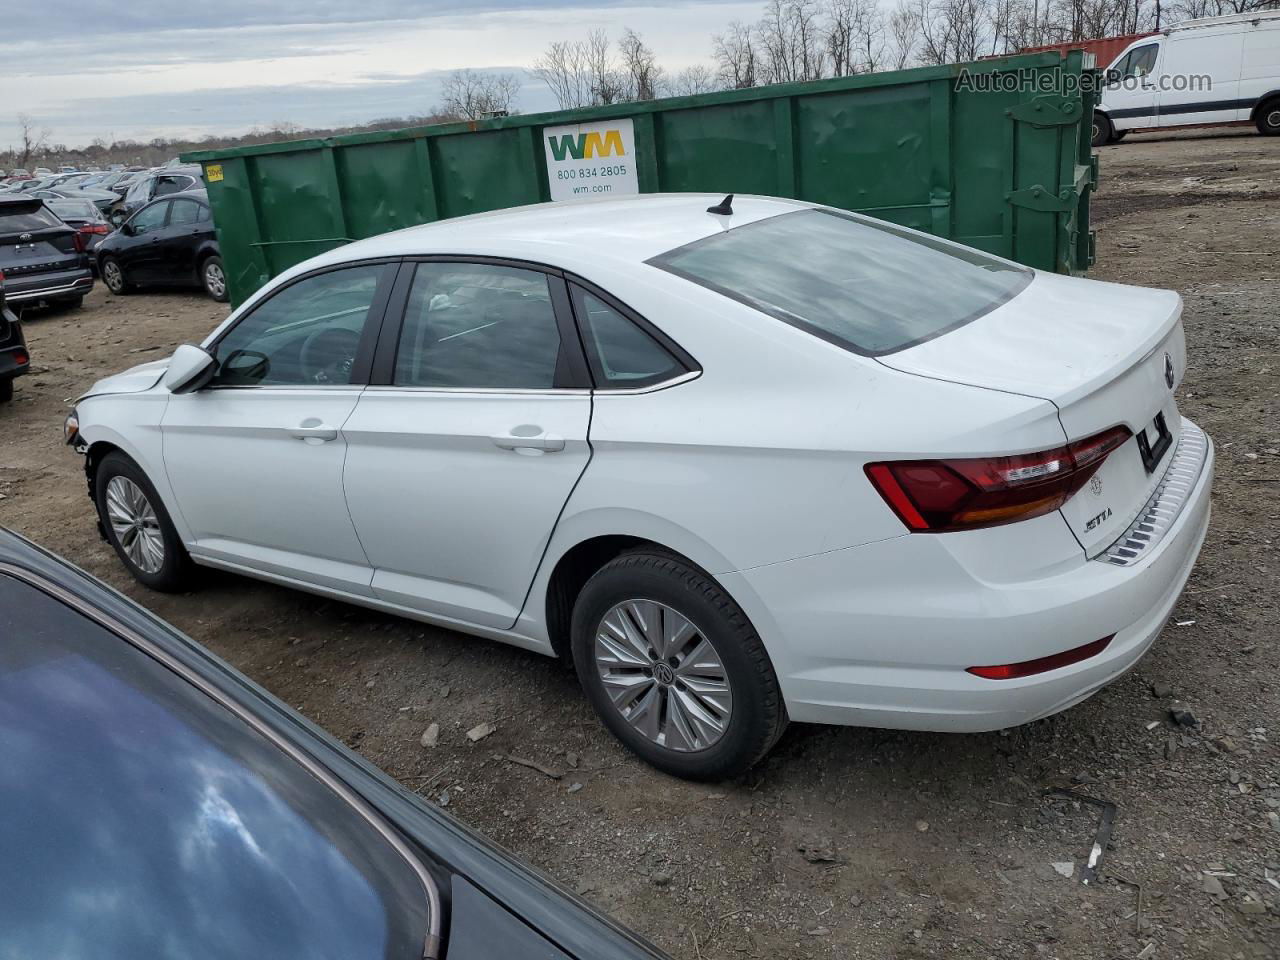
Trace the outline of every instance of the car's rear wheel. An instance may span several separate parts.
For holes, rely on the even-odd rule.
[[[118,261],[108,256],[101,262],[101,274],[104,282],[112,293],[118,295],[123,295],[129,292],[130,286]]]
[[[1280,98],[1273,98],[1262,105],[1259,109],[1256,119],[1256,124],[1259,130],[1263,135],[1276,136],[1280,135]]]
[[[98,465],[95,478],[95,500],[107,538],[130,573],[143,584],[160,591],[173,592],[185,589],[190,583],[193,565],[170,518],[153,485],[134,461],[118,450],[105,455]]]
[[[0,402],[9,402],[13,399],[14,391],[14,386],[13,379],[9,378],[0,381]]]
[[[572,653],[578,676],[597,714],[614,735],[645,761],[668,773],[689,779],[718,780],[743,773],[773,746],[787,724],[780,688],[763,644],[740,607],[713,579],[687,562],[662,553],[634,552],[617,557],[594,574],[576,599],[572,620]]]
[[[227,284],[221,258],[215,255],[204,260],[201,266],[201,282],[207,294],[214,300],[218,302],[225,302],[228,298]]]

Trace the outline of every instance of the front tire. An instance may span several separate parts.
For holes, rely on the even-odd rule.
[[[112,257],[106,257],[101,261],[100,270],[103,281],[112,293],[119,296],[129,293],[131,288],[118,261]]]
[[[1110,121],[1105,115],[1095,112],[1093,117],[1091,143],[1094,148],[1111,143],[1115,137],[1114,129]]]
[[[742,774],[767,753],[786,727],[787,720],[777,679],[762,642],[738,604],[706,574],[681,559],[658,553],[642,551],[621,555],[597,571],[583,588],[574,605],[571,635],[573,660],[582,686],[600,719],[623,744],[652,766],[675,776],[696,780],[720,780]]]
[[[217,302],[226,302],[228,298],[228,288],[222,262],[219,256],[213,255],[203,261],[200,269],[201,283],[207,295]]]
[[[180,592],[190,585],[194,566],[155,488],[135,462],[121,452],[114,451],[104,456],[97,469],[95,479],[95,500],[106,537],[127,569],[138,581],[155,590],[166,592]]]

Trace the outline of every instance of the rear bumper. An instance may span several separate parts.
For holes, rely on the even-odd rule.
[[[1020,577],[984,577],[947,546],[943,536],[913,535],[729,575],[725,582],[756,623],[773,660],[792,720],[903,729],[967,732],[1001,729],[1051,715],[1082,701],[1130,669],[1158,637],[1189,576],[1208,528],[1214,459],[1212,444],[1205,440],[1199,471],[1160,538],[1126,566],[1107,561],[1106,556]],[[965,667],[1023,662],[1066,651],[1114,634],[1103,652],[1080,663],[1019,679],[989,680],[966,673]],[[993,538],[990,549],[999,550],[1006,542]]]
[[[6,284],[6,297],[9,303],[17,303],[77,296],[88,293],[94,282],[93,274],[87,266],[76,269],[25,276],[10,276]]]

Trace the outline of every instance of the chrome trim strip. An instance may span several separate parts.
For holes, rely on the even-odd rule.
[[[1159,544],[1181,514],[1202,473],[1208,457],[1209,442],[1205,432],[1184,417],[1181,422],[1181,434],[1166,471],[1153,493],[1130,527],[1112,544],[1093,559],[1115,565],[1128,566],[1138,562],[1149,549]]]
[[[429,908],[428,926],[423,953],[424,960],[435,960],[440,952],[443,913],[438,886],[427,869],[395,830],[353,790],[316,759],[279,736],[257,717],[236,703],[198,673],[185,665],[151,641],[55,583],[13,564],[0,561],[0,575],[7,575],[40,590],[125,640],[195,687],[219,705],[228,710],[304,768],[360,814],[408,864],[424,886]]]
[[[25,291],[7,294],[8,302],[15,302],[34,299],[42,299],[49,296],[54,296],[73,291],[78,287],[86,283],[92,285],[93,277],[84,277],[62,286],[30,291]]]

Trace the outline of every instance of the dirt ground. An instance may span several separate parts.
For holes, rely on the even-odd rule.
[[[110,296],[99,285],[81,310],[30,316],[27,327],[36,372],[18,383],[16,401],[0,411],[0,521],[76,562],[185,630],[390,772],[679,957],[1004,958],[1272,958],[1280,956],[1280,571],[1274,542],[1280,527],[1280,139],[1221,131],[1130,138],[1101,151],[1101,183],[1093,211],[1099,237],[1094,278],[1178,289],[1185,299],[1190,366],[1180,403],[1215,439],[1219,456],[1212,527],[1186,592],[1158,643],[1133,672],[1068,713],[1021,728],[984,735],[949,735],[792,726],[769,759],[742,781],[707,788],[667,778],[633,760],[600,728],[564,666],[532,654],[236,577],[210,573],[199,591],[179,597],[153,594],[134,583],[96,533],[79,458],[60,445],[60,425],[72,399],[99,377],[203,336],[225,312],[196,293]],[[1115,828],[1101,883],[1086,888],[1076,881],[1098,824],[1096,808],[1044,795],[1057,786],[1116,803]],[[1189,706],[1199,725],[1177,728],[1168,717],[1174,699]],[[502,758],[528,758],[564,774],[557,780]],[[433,721],[442,728],[438,747],[424,749],[419,738]],[[486,720],[497,732],[475,744],[463,734]]]

